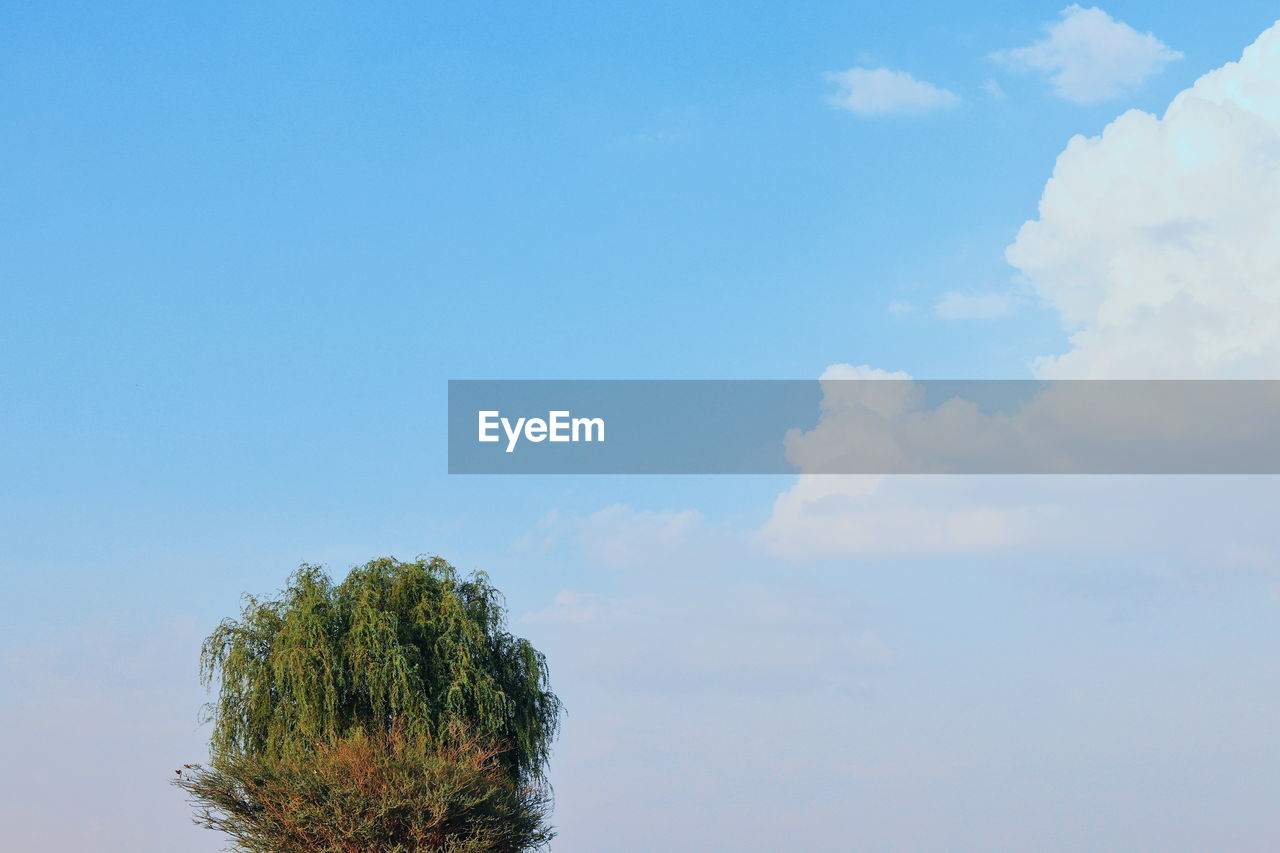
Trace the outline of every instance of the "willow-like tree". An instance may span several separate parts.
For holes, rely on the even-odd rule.
[[[185,768],[176,779],[198,808],[198,822],[230,834],[239,848],[250,851],[519,851],[548,840],[544,770],[562,707],[550,688],[545,658],[530,644],[506,631],[503,599],[482,573],[464,577],[439,557],[404,563],[387,557],[356,568],[338,585],[320,567],[303,565],[276,599],[247,598],[240,618],[223,621],[202,646],[201,677],[217,694],[208,709],[213,726],[209,765]]]

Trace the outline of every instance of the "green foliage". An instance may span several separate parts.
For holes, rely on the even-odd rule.
[[[543,822],[549,804],[542,788],[515,784],[499,761],[497,751],[459,729],[435,737],[407,736],[398,726],[380,735],[357,734],[315,747],[308,756],[271,759],[246,753],[228,758],[207,769],[197,766],[180,771],[176,783],[200,806],[196,822],[228,834],[240,850],[253,853],[516,853],[543,846],[552,837]]]
[[[247,597],[240,619],[224,621],[204,643],[201,672],[205,684],[218,683],[217,699],[210,707],[213,730],[211,752],[215,767],[246,758],[291,762],[306,759],[318,746],[364,735],[379,737],[395,729],[412,739],[436,738],[461,726],[483,743],[503,746],[497,760],[518,786],[540,781],[562,707],[550,690],[545,658],[526,641],[507,633],[501,596],[482,573],[466,578],[438,557],[407,563],[384,557],[352,570],[343,582],[335,586],[321,568],[304,564],[275,601]]]

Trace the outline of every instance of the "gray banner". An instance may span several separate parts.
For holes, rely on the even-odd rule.
[[[788,380],[456,380],[449,383],[449,473],[563,474],[891,474],[895,473],[1048,474],[1280,473],[1280,381]]]

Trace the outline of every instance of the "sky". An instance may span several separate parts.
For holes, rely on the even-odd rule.
[[[507,595],[512,628],[545,651],[568,714],[552,765],[559,853],[671,851],[1273,850],[1280,827],[1272,805],[1280,778],[1277,537],[1271,478],[464,477],[446,474],[445,382],[479,378],[806,378],[898,372],[919,378],[1280,378],[1280,32],[1269,4],[985,3],[307,4],[10,3],[0,9],[0,650],[0,827],[25,850],[220,850],[166,782],[174,767],[204,756],[198,643],[248,593],[271,593],[303,560],[343,570],[378,555],[440,554],[464,570],[485,570]]]

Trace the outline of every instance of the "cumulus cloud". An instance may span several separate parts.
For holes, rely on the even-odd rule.
[[[1046,26],[1047,37],[1031,46],[993,52],[992,58],[1014,68],[1045,72],[1059,97],[1078,103],[1090,103],[1112,99],[1133,90],[1163,69],[1166,64],[1183,56],[1150,33],[1141,33],[1096,7],[1086,9],[1073,4],[1062,11],[1060,20]]]
[[[1042,378],[1274,378],[1280,375],[1280,142],[1280,28],[1279,24],[1261,35],[1239,59],[1207,74],[1175,98],[1162,117],[1132,110],[1118,117],[1099,137],[1071,139],[1045,187],[1036,219],[1025,224],[1007,251],[1008,260],[1072,331],[1069,352],[1037,360],[1034,371]],[[1265,515],[1250,508],[1274,503],[1271,480],[1187,478],[1105,478],[863,477],[803,476],[779,497],[761,534],[774,552],[787,556],[860,557],[887,555],[988,553],[1032,549],[1116,554],[1145,549],[1167,561],[1219,570],[1274,572],[1280,543]]]
[[[825,74],[827,79],[837,84],[839,90],[830,100],[836,106],[864,117],[900,114],[922,114],[956,106],[961,100],[955,93],[916,78],[908,72],[883,68],[855,67],[847,70]]]
[[[1162,117],[1135,110],[1124,113],[1095,138],[1074,137],[1060,156],[1039,204],[1039,216],[1022,227],[1006,255],[1035,291],[1057,310],[1072,333],[1070,352],[1038,361],[1040,376],[1086,378],[1273,378],[1280,375],[1280,183],[1280,28],[1279,24],[1262,34],[1239,59],[1205,75],[1175,98]]]
[[[1277,832],[1263,795],[1277,786],[1278,745],[1271,733],[1278,671],[1264,639],[1275,618],[1262,596],[1215,596],[1207,606],[1186,607],[1180,595],[1202,583],[1220,593],[1223,575],[1277,577],[1280,531],[1274,523],[1274,478],[942,477],[801,476],[775,501],[771,518],[753,536],[716,538],[715,523],[673,512],[645,513],[617,507],[575,523],[570,540],[594,561],[625,567],[636,554],[600,549],[596,533],[657,545],[645,571],[607,573],[615,592],[566,591],[523,624],[553,659],[575,719],[557,748],[558,818],[567,847],[641,853],[653,849],[831,849],[834,843],[869,849],[991,849],[993,845],[1014,849],[1209,849],[1230,834],[1234,850],[1268,850]],[[1042,375],[1121,376],[1270,375],[1280,363],[1274,296],[1280,269],[1270,238],[1279,232],[1275,204],[1278,49],[1268,33],[1236,63],[1201,80],[1160,119],[1131,113],[1096,140],[1073,140],[1046,189],[1041,211],[1009,251],[1010,260],[1077,331],[1071,355],[1040,364]],[[865,366],[834,365],[822,379],[910,379]],[[858,560],[873,571],[767,559]],[[877,561],[935,555],[954,557],[889,570]],[[894,411],[895,381],[876,396],[881,411]],[[681,574],[677,585],[654,582],[654,567]],[[1145,599],[1152,587],[1171,593],[1165,608]],[[1185,300],[1196,311],[1162,309],[1160,299]],[[824,402],[824,417],[841,410],[835,394]],[[1043,600],[1051,586],[1073,605]],[[993,580],[1015,566],[1016,580]],[[1160,816],[1136,825],[1131,814]]]
[[[985,553],[1028,545],[1053,528],[1057,513],[1052,505],[1028,507],[1024,501],[973,493],[974,478],[940,477],[906,478],[864,475],[803,475],[775,500],[772,514],[760,531],[761,541],[771,552],[791,559],[874,558]]]
[[[866,365],[835,364],[827,367],[819,379],[821,380],[908,380],[912,378],[909,374],[903,371],[888,371]]]
[[[976,473],[991,474],[1280,473],[1280,449],[1275,440],[1274,424],[1280,420],[1280,389],[1275,382],[1171,381],[1106,382],[1025,380],[999,381],[966,380],[874,382],[823,380],[820,421],[812,428],[792,427],[784,436],[785,457],[803,473],[910,474]]]

